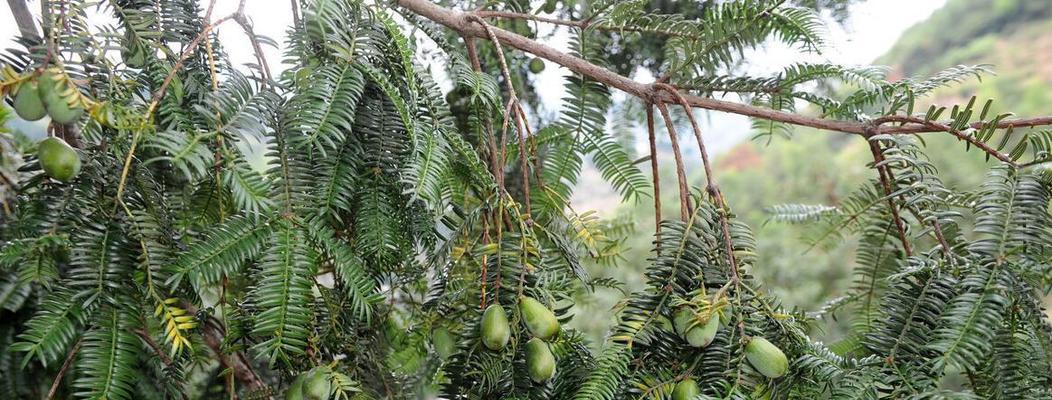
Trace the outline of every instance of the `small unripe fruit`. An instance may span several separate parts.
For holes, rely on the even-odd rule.
[[[27,81],[20,86],[13,100],[13,107],[17,115],[24,120],[29,121],[34,121],[39,120],[48,114],[43,102],[40,96],[38,83],[34,81]]]
[[[441,359],[444,360],[448,359],[456,350],[455,340],[447,328],[443,327],[437,327],[432,332],[432,343],[436,352]]]
[[[483,315],[481,330],[482,343],[488,348],[492,350],[498,350],[503,349],[510,339],[510,327],[504,309],[498,304],[493,304],[486,309]]]
[[[83,110],[78,104],[71,104],[70,94],[77,89],[70,86],[69,81],[61,71],[47,70],[41,75],[39,84],[40,96],[49,114],[54,122],[61,124],[69,124],[74,122],[83,114]]]
[[[541,303],[533,298],[524,296],[519,300],[520,311],[527,327],[534,336],[543,340],[547,340],[554,336],[560,330],[560,325],[553,312],[546,307]]]
[[[533,338],[527,342],[526,349],[526,361],[530,379],[537,383],[542,383],[548,381],[554,375],[556,363],[554,358],[547,343],[538,338]]]
[[[538,74],[545,70],[545,63],[542,59],[538,58],[534,58],[529,61],[528,66],[531,73]]]
[[[687,308],[682,308],[674,315],[674,325],[677,333],[687,341],[692,347],[704,347],[710,344],[715,337],[720,325],[719,318],[715,315],[711,316],[704,324],[694,324],[695,317],[692,311]]]
[[[769,378],[778,378],[785,375],[788,371],[788,361],[784,353],[776,346],[767,340],[761,337],[753,337],[746,345],[745,350],[746,358],[757,371]]]
[[[696,382],[690,378],[686,378],[677,383],[672,393],[672,400],[693,400],[701,392]]]
[[[285,400],[304,400],[303,388],[305,379],[305,374],[302,374],[297,377],[289,387],[286,392]]]
[[[38,146],[37,154],[41,167],[47,175],[61,182],[70,182],[78,175],[81,167],[81,161],[75,150],[62,140],[54,137],[50,137],[40,142]]]

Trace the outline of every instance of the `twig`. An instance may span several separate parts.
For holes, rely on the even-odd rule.
[[[297,0],[292,0],[290,1],[291,5],[291,9],[293,17],[294,26],[297,27],[301,26],[300,25],[300,19],[299,8],[297,2]]]
[[[264,75],[264,87],[273,79],[267,60],[257,37],[251,24],[243,13],[238,13],[234,19],[241,27],[246,35],[249,39],[256,57],[262,68]]]
[[[909,116],[886,116],[874,120],[874,124],[878,125],[890,122],[908,122],[917,124],[937,131],[941,131],[950,133],[962,140],[966,141],[1001,161],[1014,167],[1018,166],[1010,157],[992,148],[985,143],[948,125],[933,121],[929,121],[922,118]],[[890,129],[883,131],[883,133],[890,133]],[[979,127],[983,126],[980,122]],[[1005,125],[1009,127],[1014,125]]]
[[[145,330],[141,329],[135,329],[134,333],[140,337],[157,355],[165,365],[171,365],[173,361],[159,346],[148,334]]]
[[[672,147],[676,164],[676,170],[679,187],[679,195],[681,219],[686,221],[690,214],[691,206],[689,200],[689,192],[682,153],[678,142],[677,133],[670,115],[666,106],[662,103],[658,103],[657,107],[661,114],[668,132]]]
[[[879,132],[885,134],[906,134],[940,132],[945,132],[946,123],[937,123],[934,125],[918,122],[924,120],[921,118],[894,116],[889,116],[876,119],[874,123],[895,122],[903,122],[902,119],[907,118],[914,125],[909,125],[893,127],[882,127]],[[998,129],[1003,129],[1011,127],[1020,128],[1052,125],[1052,116],[1044,116],[1040,117],[1005,119],[998,122],[994,127]],[[987,122],[980,121],[968,125],[973,129],[980,129],[992,126]]]
[[[650,161],[652,172],[652,182],[654,189],[653,197],[654,201],[656,233],[660,233],[661,229],[661,198],[658,156],[656,147],[655,126],[654,122],[653,105],[647,102],[646,107],[646,112],[650,157]]]
[[[878,172],[879,179],[884,190],[887,196],[887,200],[904,252],[907,257],[912,256],[912,249],[905,230],[905,225],[900,215],[894,199],[892,196],[893,191],[887,166],[883,164],[883,156],[878,144],[869,140],[869,146],[874,159],[874,165]]]
[[[707,186],[706,190],[719,211],[722,231],[729,265],[736,281],[740,279],[737,263],[735,258],[731,239],[729,219],[727,206],[714,174],[700,128],[693,114],[693,109],[681,94],[668,84],[658,83],[656,87],[673,95],[681,105],[689,121],[698,144],[706,177]]]
[[[49,400],[53,399],[64,376],[70,368],[75,357],[82,345],[84,339],[81,337],[71,349],[57,374],[55,379],[47,395],[46,399]]]
[[[518,103],[518,99],[507,63],[504,55],[504,51],[500,41],[491,28],[484,20],[474,15],[468,15],[467,19],[480,25],[494,45],[509,98],[509,109],[513,114],[516,124],[520,148],[519,155],[521,168],[524,203],[526,210],[526,218],[532,221],[532,213],[529,178],[529,167],[526,154],[525,137],[524,126],[528,124],[523,119],[521,114],[515,111],[513,107]],[[502,155],[507,146],[502,146]],[[506,134],[502,137],[502,141],[506,138]],[[502,166],[504,161],[502,156]]]

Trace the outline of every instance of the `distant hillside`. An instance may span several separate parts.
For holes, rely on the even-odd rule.
[[[991,64],[996,75],[987,77],[981,82],[971,82],[940,93],[940,99],[949,101],[965,94],[995,99],[1002,110],[1011,111],[1021,115],[1050,113],[1052,101],[1052,0],[949,0],[945,6],[934,13],[930,19],[907,30],[892,49],[875,63],[892,66],[894,76],[926,76],[946,67],[962,64]]]

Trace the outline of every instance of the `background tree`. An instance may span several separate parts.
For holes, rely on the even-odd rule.
[[[985,69],[957,66],[924,79],[886,80],[879,69],[820,64],[793,65],[775,77],[725,75],[747,49],[774,38],[809,52],[821,49],[821,21],[812,10],[781,1],[705,2],[696,15],[664,14],[645,2],[555,3],[557,10],[538,17],[516,3],[450,6],[417,0],[375,4],[349,0],[291,2],[296,17],[285,62],[293,67],[275,77],[260,48],[270,40],[255,35],[241,5],[229,15],[193,1],[110,1],[100,4],[118,23],[93,27],[87,16],[94,2],[47,1],[42,39],[23,35],[25,50],[5,53],[2,89],[21,116],[42,111],[52,117],[50,143],[70,143],[81,164],[75,178],[53,172],[52,145],[19,145],[27,161],[19,170],[3,227],[0,366],[7,393],[29,398],[269,398],[407,398],[436,392],[446,398],[767,398],[942,397],[1042,398],[1052,386],[1052,332],[1036,296],[1049,288],[1048,206],[1052,176],[1045,170],[1052,134],[1031,128],[1052,123],[1050,117],[1014,118],[975,98],[953,107],[918,108],[917,99]],[[864,182],[837,208],[803,205],[780,207],[776,219],[793,222],[815,221],[832,234],[859,234],[856,287],[838,306],[854,309],[852,334],[832,348],[809,339],[810,315],[783,309],[751,274],[756,262],[754,241],[723,195],[692,111],[696,108],[748,115],[769,135],[791,125],[848,133],[866,142],[877,178]],[[597,353],[580,332],[566,326],[577,291],[622,284],[589,276],[581,261],[611,262],[617,258],[618,230],[572,208],[568,200],[587,156],[626,200],[653,198],[658,226],[646,285],[617,307],[618,321]],[[948,135],[997,162],[977,192],[951,191],[940,182],[920,143],[930,135]],[[528,117],[520,91],[526,88],[516,49],[569,68],[567,108],[554,122]],[[641,84],[603,66],[611,34],[625,31],[664,38],[646,46],[662,48],[658,83]],[[613,88],[638,98],[646,112],[651,154],[637,163],[605,128]],[[490,23],[526,19],[573,28],[573,53],[566,54]],[[229,22],[241,26],[259,61],[248,77],[230,66],[212,30]],[[679,214],[663,217],[655,142],[660,131],[673,145]],[[440,50],[455,89],[445,95],[415,58],[423,42]],[[691,190],[681,150],[698,145],[706,186]],[[843,81],[839,97],[802,89],[815,82]],[[692,134],[681,143],[672,115],[680,108]],[[968,379],[964,390],[946,391],[940,382],[959,373]],[[725,91],[746,93],[749,104],[714,99]],[[792,112],[798,101],[812,103],[822,116]],[[25,93],[38,93],[44,110],[23,105]],[[250,162],[265,147],[263,169]]]

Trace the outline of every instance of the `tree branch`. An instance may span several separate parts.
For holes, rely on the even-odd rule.
[[[689,197],[689,192],[681,150],[678,141],[678,135],[667,107],[662,103],[658,103],[657,107],[663,118],[672,146],[676,166],[676,170],[679,187],[679,192],[681,219],[685,222],[691,213],[691,207]]]
[[[719,211],[726,255],[735,281],[741,280],[737,264],[734,254],[727,208],[722,192],[717,182],[709,159],[701,130],[693,114],[693,110],[682,95],[671,86],[663,83],[657,83],[655,87],[668,92],[674,96],[682,107],[690,123],[700,151],[707,184],[706,190]]]
[[[1003,162],[1013,166],[1018,166],[1010,157],[990,147],[981,141],[950,126],[945,124],[933,121],[929,121],[922,118],[909,116],[887,116],[879,118],[874,121],[877,125],[889,122],[907,122],[917,124],[921,128],[927,128],[936,131],[947,132],[952,134],[962,140],[966,141],[987,153],[997,158]],[[983,127],[981,122],[976,126]],[[887,130],[882,133],[892,133]],[[1047,119],[1052,122],[1052,117]],[[1005,125],[1006,127],[1015,125]],[[1038,120],[1044,119],[1040,117]]]
[[[638,82],[580,58],[563,52],[520,35],[495,27],[490,27],[493,34],[502,44],[527,52],[556,63],[598,82],[654,103],[677,103],[676,99],[669,93],[653,94],[649,84]],[[944,131],[928,125],[913,123],[898,127],[878,127],[875,132],[867,132],[867,122],[835,120],[819,118],[744,104],[685,94],[684,98],[690,106],[710,110],[724,112],[824,130],[855,134],[864,136],[869,133],[899,134]],[[396,0],[397,4],[416,14],[454,30],[462,35],[487,39],[489,35],[479,26],[472,23],[469,17],[486,16],[519,16],[495,12],[483,12],[471,13],[445,8],[426,0]],[[1052,116],[1002,121],[997,127],[1023,127],[1052,125]],[[560,22],[545,18],[544,22]],[[570,21],[560,21],[564,24],[577,23]],[[540,17],[530,18],[541,21]]]
[[[17,25],[21,36],[27,39],[32,39],[39,40],[41,36],[36,26],[34,18],[30,12],[25,0],[7,0],[7,2]]]
[[[882,164],[884,159],[878,143],[869,140],[869,145],[874,161],[874,166],[878,172],[879,180],[886,194],[889,208],[892,215],[903,250],[907,257],[912,256],[912,249],[906,233],[905,226],[895,202],[894,197],[892,197],[893,191],[891,184],[890,172],[886,165]]]
[[[47,395],[46,399],[49,400],[53,399],[56,394],[60,384],[64,376],[70,368],[75,357],[83,343],[83,337],[81,337],[69,352],[58,373]]]
[[[652,179],[654,190],[653,194],[654,201],[656,233],[660,233],[661,223],[661,197],[659,173],[658,156],[656,146],[654,115],[653,105],[649,103],[646,106],[646,112],[648,135],[650,155],[650,161],[652,172]]]
[[[492,26],[491,31],[502,44],[522,50],[564,66],[572,71],[586,76],[600,83],[613,87],[640,98],[650,98],[652,94],[651,86],[631,79],[577,57],[511,32]],[[858,122],[821,119],[782,111],[691,95],[683,95],[689,104],[694,107],[737,114],[826,130],[862,134],[864,130],[863,124]],[[398,4],[415,13],[467,36],[489,39],[487,33],[479,26],[471,22],[472,14],[445,8],[425,0],[397,0]],[[652,103],[676,103],[675,99],[667,93],[653,95]]]

